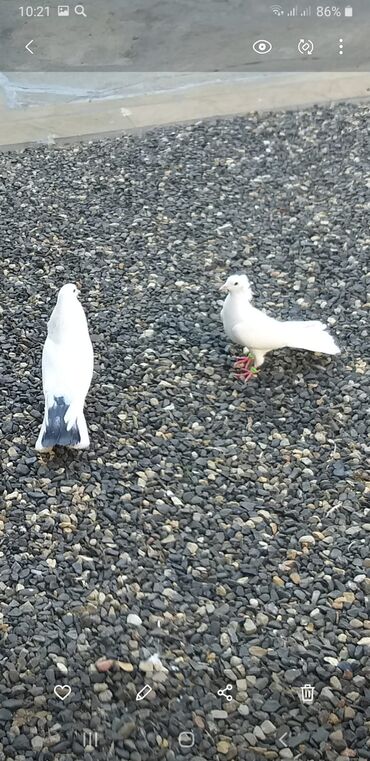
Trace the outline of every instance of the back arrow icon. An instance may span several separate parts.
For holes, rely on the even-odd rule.
[[[285,749],[287,747],[287,743],[286,745],[284,738],[286,738],[288,734],[288,732],[286,732],[278,738],[278,742],[280,742]]]
[[[29,53],[33,55],[34,53],[34,52],[29,46],[33,43],[33,39],[31,39],[25,46],[25,48]]]

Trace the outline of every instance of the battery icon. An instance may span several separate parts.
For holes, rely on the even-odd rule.
[[[352,17],[353,15],[353,10],[352,6],[345,6],[344,11],[344,16],[347,17]]]

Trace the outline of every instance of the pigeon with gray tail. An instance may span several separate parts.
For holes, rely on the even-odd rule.
[[[90,386],[93,372],[93,348],[90,339],[86,317],[82,306],[78,298],[79,292],[75,284],[66,284],[59,291],[56,305],[48,323],[48,334],[44,345],[42,359],[42,375],[45,404],[44,418],[35,447],[37,451],[47,451],[58,445],[79,449],[88,448],[90,441],[84,414],[84,402]]]

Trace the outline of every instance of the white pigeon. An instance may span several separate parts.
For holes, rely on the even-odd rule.
[[[266,354],[273,350],[287,347],[334,355],[340,353],[340,349],[327,331],[326,326],[318,321],[281,321],[269,316],[251,304],[252,297],[252,291],[247,275],[231,275],[222,286],[220,290],[228,293],[223,305],[221,316],[225,332],[228,338],[250,352],[249,356],[238,358],[235,366],[238,371],[242,371],[241,377],[247,380],[254,374],[256,368],[262,366]],[[255,368],[250,369],[253,363]]]
[[[35,447],[39,451],[48,450],[56,446],[65,446],[83,450],[89,446],[89,437],[83,410],[85,399],[91,383],[94,358],[86,317],[82,306],[78,299],[79,292],[75,284],[66,284],[59,291],[56,305],[48,323],[48,334],[44,345],[42,359],[42,374],[45,409],[43,422]]]

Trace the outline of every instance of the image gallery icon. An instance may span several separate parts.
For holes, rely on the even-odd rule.
[[[59,5],[57,9],[57,15],[63,17],[68,17],[70,12],[69,5]]]

